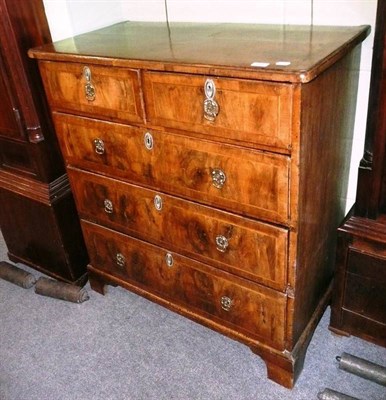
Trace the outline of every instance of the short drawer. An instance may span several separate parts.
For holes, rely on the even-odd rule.
[[[263,339],[265,343],[280,349],[284,348],[284,327],[286,304],[286,296],[282,293],[262,287],[227,273],[220,271],[177,254],[102,227],[82,221],[82,226],[92,266],[121,280],[126,281],[172,302],[184,306],[188,309],[204,316],[223,325],[257,339]]]
[[[46,93],[52,110],[66,111],[114,120],[134,122],[143,122],[143,113],[140,95],[139,72],[135,70],[120,68],[111,69],[107,67],[74,63],[51,62],[45,61],[40,63],[40,70],[43,80]]]
[[[220,78],[151,72],[145,72],[144,77],[144,90],[148,122],[154,125],[198,132],[217,139],[236,142],[255,147],[259,145],[271,147],[289,152],[291,141],[292,107],[292,86],[288,84],[270,83],[258,81]]]
[[[68,172],[79,212],[81,217],[110,227],[173,250],[203,262],[208,263],[280,290],[284,290],[286,283],[287,242],[288,230],[235,215],[130,184],[69,168]]]
[[[169,193],[178,195],[217,207],[270,221],[287,223],[289,218],[288,198],[289,194],[289,161],[288,157],[211,142],[159,131],[147,131],[140,128],[55,113],[54,118],[56,129],[67,164],[116,177]]]

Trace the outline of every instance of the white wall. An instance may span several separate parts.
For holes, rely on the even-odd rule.
[[[295,24],[335,25],[360,25],[367,24],[372,26],[372,33],[363,44],[357,109],[354,134],[354,142],[352,154],[347,208],[351,207],[355,199],[358,165],[363,153],[371,64],[374,27],[376,12],[377,0],[240,0],[167,0],[167,9],[165,5],[165,0],[44,0],[47,16],[54,41],[58,40],[125,20],[165,21],[167,13],[170,21],[231,22]]]

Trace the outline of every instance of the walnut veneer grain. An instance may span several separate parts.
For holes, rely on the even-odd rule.
[[[91,261],[88,268],[92,288],[103,294],[105,284],[118,284],[246,344],[266,361],[269,378],[287,387],[292,387],[301,370],[309,340],[331,296],[331,257],[335,244],[335,230],[343,218],[342,199],[346,189],[358,75],[360,43],[368,33],[368,27],[324,28],[211,24],[175,24],[169,29],[160,23],[124,23],[31,51],[30,55],[38,59],[53,114],[57,134],[66,163]],[[85,100],[88,82],[83,67],[91,70],[94,99]],[[218,102],[209,109],[218,113],[214,118],[205,114],[204,101],[210,99]],[[267,61],[271,64],[263,69],[250,64],[256,61]],[[279,60],[292,62],[286,67],[274,64]],[[216,92],[205,91],[208,79]],[[71,69],[71,79],[66,80],[63,71]]]

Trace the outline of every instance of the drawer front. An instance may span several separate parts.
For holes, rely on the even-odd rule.
[[[143,122],[143,113],[140,95],[139,71],[122,68],[115,68],[113,72],[111,68],[99,66],[74,63],[48,62],[40,62],[40,70],[48,99],[52,109],[72,112],[115,120],[134,122]],[[85,68],[89,69],[88,73]]]
[[[203,262],[209,263],[280,290],[284,290],[286,284],[287,230],[217,210],[130,184],[69,168],[68,172],[81,218],[85,218],[168,248]]]
[[[206,89],[208,77],[147,72],[144,76],[144,91],[146,102],[148,120],[151,124],[185,130],[189,130],[209,135],[222,140],[229,140],[254,146],[259,144],[289,151],[291,133],[292,93],[292,85],[267,83],[245,80],[214,78],[210,79],[215,88],[214,94]],[[209,113],[211,101],[216,102],[219,112],[215,118],[208,113],[208,106],[203,105],[209,103]]]
[[[372,279],[354,274],[347,273],[345,285],[345,289],[343,305],[343,309],[346,310],[351,311],[357,315],[361,315],[374,321],[384,324],[386,330],[386,282]]]
[[[59,114],[53,114],[58,135],[67,164],[121,178],[150,187],[229,210],[275,222],[288,222],[289,157],[270,154],[186,137],[178,135],[155,131],[151,132],[151,149],[146,147],[146,131],[128,126]],[[99,141],[99,148],[95,147],[95,140]]]
[[[361,249],[356,250],[351,248],[349,249],[343,306],[344,309],[381,323],[386,324],[386,258],[382,257],[378,257],[379,253],[373,254],[365,252]],[[383,247],[383,245],[378,246]]]
[[[174,253],[102,227],[82,221],[82,225],[87,247],[91,258],[91,265],[114,276],[158,295],[176,304],[184,305],[188,310],[193,310],[211,320],[258,339],[264,339],[265,343],[270,344],[278,348],[283,348],[284,340],[284,327],[286,303],[286,298],[284,294],[251,283]]]

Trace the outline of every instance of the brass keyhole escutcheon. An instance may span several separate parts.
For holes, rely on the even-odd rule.
[[[154,207],[155,207],[157,211],[161,211],[162,209],[163,203],[162,199],[160,195],[155,195],[154,198]]]
[[[154,142],[152,134],[150,132],[146,132],[144,136],[144,142],[145,146],[148,150],[152,150],[153,148]]]
[[[165,257],[165,261],[168,267],[171,268],[173,266],[174,262],[173,255],[170,253],[166,253]]]

